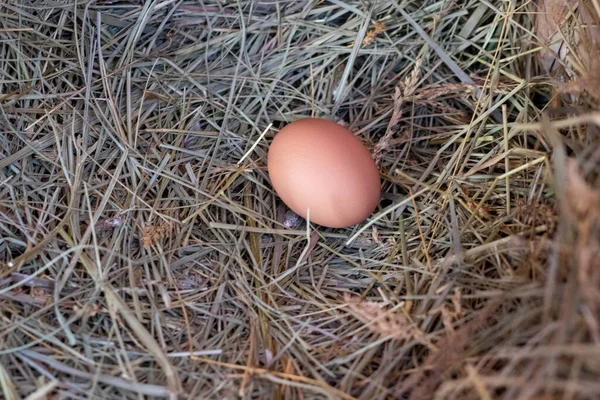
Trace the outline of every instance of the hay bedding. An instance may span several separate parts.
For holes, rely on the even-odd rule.
[[[598,133],[597,24],[600,8],[597,1],[465,1],[425,0],[404,2],[274,1],[16,1],[0,2],[0,392],[5,399],[161,398],[216,399],[592,399],[600,397],[598,213]],[[272,192],[265,169],[266,150],[277,129],[293,119],[318,115],[346,125],[365,141],[381,168],[384,197],[373,218],[351,229],[332,230],[306,225],[289,213]]]

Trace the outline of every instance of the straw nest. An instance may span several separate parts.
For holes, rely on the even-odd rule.
[[[598,55],[600,7],[598,0],[490,1],[419,0],[415,1],[117,1],[19,0],[0,4],[0,392],[5,399],[130,399],[153,398],[210,399],[597,399],[600,395],[599,128],[600,72]],[[348,126],[372,151],[381,171],[383,198],[372,218],[350,229],[330,230],[294,219],[272,191],[265,168],[268,145],[280,126],[308,115],[328,118]]]

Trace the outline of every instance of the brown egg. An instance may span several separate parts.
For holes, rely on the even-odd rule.
[[[372,214],[380,199],[380,178],[376,165],[370,153],[358,138],[351,132],[339,124],[323,119],[306,118],[288,124],[275,136],[268,153],[268,172],[273,186],[278,195],[289,208],[305,219],[310,209],[310,222],[328,227],[337,228],[349,227],[363,221]]]

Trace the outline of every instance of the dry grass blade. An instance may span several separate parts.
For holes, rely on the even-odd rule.
[[[0,387],[2,391],[4,398],[8,400],[14,400],[18,399],[18,395],[15,386],[7,372],[5,368],[0,364]]]
[[[0,397],[10,399],[236,399],[398,399],[590,400],[600,398],[600,174],[600,50],[600,1],[594,0],[477,1],[241,0],[124,1],[20,0],[0,4]],[[326,117],[350,128],[376,158],[382,179],[382,200],[369,220],[349,229],[325,229],[292,215],[272,190],[266,167],[269,143],[286,123],[304,117]]]

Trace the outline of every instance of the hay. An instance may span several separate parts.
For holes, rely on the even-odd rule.
[[[600,8],[597,0],[537,2],[419,0],[415,1],[203,1],[173,0],[144,2],[19,0],[0,4],[0,391],[6,399],[155,398],[208,399],[592,399],[600,397],[599,132],[597,57]],[[351,229],[333,230],[306,225],[291,215],[274,194],[265,171],[269,141],[285,123],[313,115],[348,125],[373,152],[381,169],[384,198],[372,218]],[[559,7],[560,19],[538,12]]]

